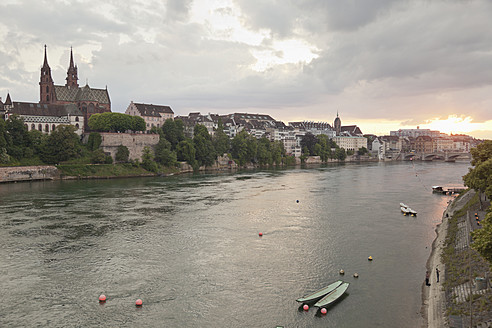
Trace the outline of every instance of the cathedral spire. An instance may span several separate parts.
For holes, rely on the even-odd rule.
[[[72,47],[71,46],[70,53],[70,62],[69,67],[67,71],[66,86],[70,88],[73,87],[78,87],[79,85],[78,86],[77,66],[75,65],[74,64]]]
[[[44,63],[41,69],[40,81],[39,86],[40,84],[40,103],[48,104],[54,102],[54,83],[51,74],[51,70],[47,58],[47,47],[48,46],[44,45]]]
[[[49,66],[47,58],[47,47],[45,43],[44,48],[45,48],[44,51],[44,59],[43,68],[49,68]]]

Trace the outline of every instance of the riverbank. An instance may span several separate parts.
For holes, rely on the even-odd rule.
[[[490,289],[477,290],[473,283],[475,277],[487,277],[489,270],[489,264],[475,251],[470,248],[470,231],[478,227],[471,225],[475,220],[470,218],[471,213],[478,213],[480,217],[485,217],[485,211],[479,209],[478,199],[475,191],[469,190],[449,204],[443,214],[441,223],[436,228],[437,235],[432,246],[432,250],[426,265],[426,270],[430,272],[430,286],[422,285],[422,314],[426,323],[425,327],[435,328],[440,327],[464,327],[464,322],[470,320],[468,301],[471,289],[473,293],[473,317],[478,322],[483,322],[491,318],[492,314],[490,306]],[[440,270],[439,281],[437,281],[436,268]]]

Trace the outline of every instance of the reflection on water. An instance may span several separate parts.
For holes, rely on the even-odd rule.
[[[78,326],[263,327],[324,327],[328,326],[347,327],[412,327],[420,325],[421,287],[425,265],[438,224],[449,197],[431,194],[430,185],[458,185],[468,166],[464,163],[378,163],[338,165],[309,169],[250,171],[233,174],[208,174],[159,178],[84,181],[42,182],[0,185],[0,288],[9,304],[0,311],[0,326]],[[343,268],[347,274],[342,278],[351,284],[346,297],[322,315],[313,310],[299,311],[295,299],[339,279],[338,271]],[[400,201],[419,211],[418,218],[404,217],[399,210]],[[136,310],[133,304],[138,297],[145,301],[142,309]],[[101,307],[97,300],[102,292],[109,300]],[[357,280],[351,276],[355,271],[361,276]],[[367,262],[369,254],[375,259]]]

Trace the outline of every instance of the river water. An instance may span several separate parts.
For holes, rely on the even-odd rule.
[[[348,164],[305,169],[244,171],[233,174],[207,174],[154,178],[109,180],[37,182],[0,185],[0,287],[3,305],[0,309],[0,327],[48,326],[53,327],[358,327],[419,327],[423,322],[420,314],[422,285],[435,231],[450,197],[432,194],[431,185],[462,186],[461,176],[468,172],[469,163],[420,162]],[[312,309],[304,312],[295,300],[340,278],[350,283],[347,294],[323,315]],[[399,206],[402,201],[419,212],[417,217],[402,216]],[[99,294],[105,294],[108,299],[103,305],[98,302]],[[134,306],[136,298],[144,300],[141,309]],[[341,268],[347,273],[342,277],[338,274]]]

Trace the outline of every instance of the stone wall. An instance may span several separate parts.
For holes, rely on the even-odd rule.
[[[159,134],[124,133],[100,133],[102,140],[101,147],[105,153],[109,153],[114,160],[117,152],[118,146],[122,145],[127,147],[129,151],[129,159],[135,160],[136,159],[141,160],[142,155],[144,147],[148,146],[152,148],[158,144],[159,140]],[[87,134],[84,138],[84,143],[86,143],[89,135]]]
[[[42,180],[50,180],[57,179],[61,176],[59,172],[55,166],[23,166],[21,167],[0,167],[0,183],[9,182],[23,181]]]

